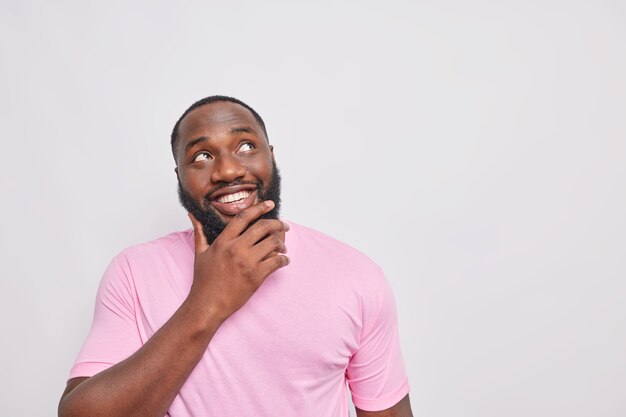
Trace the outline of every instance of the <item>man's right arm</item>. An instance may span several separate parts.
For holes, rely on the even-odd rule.
[[[195,243],[194,279],[189,295],[172,317],[139,349],[128,358],[90,378],[75,378],[70,380],[59,404],[59,417],[117,417],[162,417],[166,413],[178,392],[205,352],[208,345],[219,327],[228,317],[241,308],[270,274],[288,263],[283,237],[288,226],[278,220],[261,220],[246,230],[250,223],[273,208],[273,202],[263,202],[244,210],[233,219],[210,247],[205,240],[201,224],[190,215],[194,227]]]

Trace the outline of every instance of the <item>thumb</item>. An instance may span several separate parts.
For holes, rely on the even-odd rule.
[[[208,249],[209,247],[205,237],[202,224],[196,219],[194,215],[188,212],[188,216],[190,219],[193,226],[194,231],[195,249],[196,254],[202,253]]]

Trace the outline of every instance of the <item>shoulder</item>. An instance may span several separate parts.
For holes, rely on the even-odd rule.
[[[355,277],[362,282],[369,279],[375,281],[384,280],[384,275],[380,266],[367,255],[354,247],[322,232],[292,222],[288,222],[294,232],[294,236],[298,257],[303,257],[320,265],[324,264],[331,265],[334,270],[343,271],[347,277]]]
[[[120,251],[112,260],[109,269],[133,281],[140,277],[150,277],[154,280],[158,276],[171,271],[177,271],[188,268],[189,264],[193,264],[193,230],[179,231],[148,241],[127,247]]]
[[[359,259],[366,262],[374,263],[367,255],[355,248],[327,234],[299,224],[289,221],[290,226],[293,228],[296,235],[298,247],[304,246],[308,249],[314,249],[328,252],[332,251],[340,253],[344,255]]]
[[[135,262],[147,260],[149,261],[175,256],[179,258],[181,254],[189,253],[193,254],[193,229],[173,232],[155,239],[130,246],[125,248],[116,255],[115,259],[124,259],[130,262]]]

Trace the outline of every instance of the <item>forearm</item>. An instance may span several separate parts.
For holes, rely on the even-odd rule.
[[[167,323],[153,335],[142,348],[125,360],[83,382],[64,396],[59,405],[59,417],[105,417],[161,417],[166,413],[175,397],[201,358],[213,336],[224,319],[214,314],[207,314],[205,306],[188,298]]]

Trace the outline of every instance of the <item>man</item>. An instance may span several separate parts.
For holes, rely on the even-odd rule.
[[[187,210],[194,229],[176,233],[122,251],[109,266],[99,287],[92,329],[75,363],[59,405],[59,416],[152,416],[273,416],[348,416],[346,380],[359,416],[412,416],[408,395],[408,384],[399,347],[393,296],[380,268],[361,253],[325,235],[278,219],[280,200],[280,178],[262,118],[251,108],[235,98],[213,95],[194,104],[178,120],[171,136],[181,203]]]

